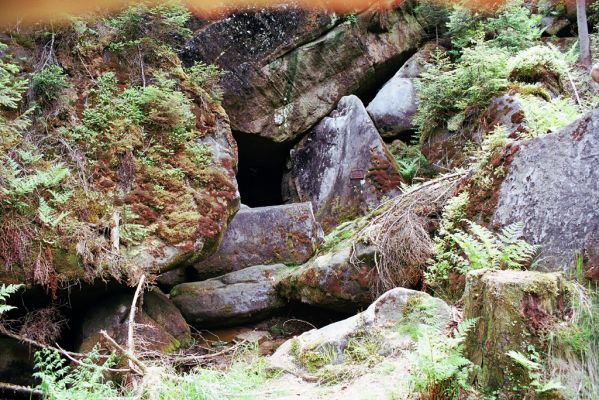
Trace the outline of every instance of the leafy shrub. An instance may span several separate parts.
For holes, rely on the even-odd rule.
[[[472,118],[489,105],[491,98],[502,91],[507,87],[507,66],[508,56],[507,52],[501,49],[492,48],[484,44],[480,44],[475,47],[465,49],[461,60],[457,63],[452,63],[446,55],[439,52],[433,55],[433,63],[429,64],[416,84],[420,99],[418,109],[414,121],[420,133],[420,141],[424,142],[432,136],[437,128],[442,127],[457,128],[466,120]]]
[[[220,101],[222,98],[222,91],[220,87],[220,78],[222,71],[217,66],[212,64],[208,65],[200,61],[195,63],[187,72],[189,82],[194,86],[202,89],[209,94],[213,101]]]
[[[52,103],[60,98],[66,88],[71,87],[65,78],[64,70],[58,65],[53,64],[44,66],[41,70],[32,75],[32,87],[33,91],[40,103],[47,105]]]
[[[461,6],[455,6],[449,17],[448,32],[457,51],[485,40],[489,46],[506,49],[512,53],[526,48],[540,38],[542,32],[539,26],[541,16],[531,14],[527,8],[523,6],[521,1],[510,1],[493,15],[486,18],[480,14]]]

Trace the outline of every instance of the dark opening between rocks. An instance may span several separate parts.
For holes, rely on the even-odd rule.
[[[257,207],[277,205],[283,204],[282,189],[282,182],[290,149],[294,144],[278,143],[251,134],[233,133],[238,145],[239,160],[237,178],[242,203],[250,207]]]

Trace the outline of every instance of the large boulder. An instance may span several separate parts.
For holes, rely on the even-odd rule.
[[[373,292],[371,283],[375,273],[374,265],[375,249],[371,246],[357,245],[355,253],[350,242],[345,245],[316,257],[284,277],[278,284],[278,291],[286,298],[321,307],[343,312],[350,312],[365,307],[373,301]]]
[[[474,364],[481,367],[474,372],[477,383],[490,390],[502,388],[510,388],[515,384],[526,384],[528,378],[526,374],[506,353],[513,350],[528,355],[528,346],[532,345],[539,351],[543,350],[541,338],[541,332],[551,327],[551,324],[564,318],[567,309],[568,295],[565,277],[559,273],[545,273],[530,271],[519,271],[477,270],[469,273],[466,278],[466,288],[463,296],[464,308],[463,314],[465,319],[478,318],[475,328],[469,332],[465,344],[465,353]]]
[[[356,22],[346,21],[333,14],[319,14],[287,6],[272,9],[239,13],[217,21],[199,30],[183,49],[180,56],[188,66],[198,61],[216,64],[223,69],[224,106],[230,116],[233,130],[259,135],[280,142],[293,140],[329,113],[341,97],[352,93],[371,82],[387,67],[400,64],[416,47],[424,31],[414,17],[401,7],[391,11],[369,11],[358,14]]]
[[[542,245],[539,261],[539,265],[545,268],[555,270],[565,270],[572,265],[575,254],[582,251],[589,255],[596,254],[599,249],[599,212],[596,205],[599,201],[599,170],[595,167],[599,161],[599,110],[595,110],[555,134],[550,134],[520,143],[498,193],[498,201],[493,220],[493,224],[505,226],[515,222],[522,222],[524,226],[524,238],[531,243]]]
[[[291,170],[287,178],[292,196],[302,201],[312,201],[317,219],[326,233],[338,224],[364,214],[370,209],[379,205],[383,197],[392,197],[400,193],[401,179],[394,161],[359,98],[353,95],[342,98],[333,112],[310,131],[291,152]]]
[[[143,338],[143,350],[152,350],[167,353],[189,344],[191,337],[190,329],[180,312],[167,297],[157,289],[143,294],[142,309],[138,311],[135,317],[135,335]],[[78,352],[89,352],[98,342],[102,342],[101,330],[106,330],[109,335],[119,343],[123,345],[127,343],[129,314],[132,300],[132,295],[123,294],[115,296],[88,310],[82,323],[78,346]]]
[[[413,332],[428,326],[441,330],[447,325],[450,319],[450,308],[446,303],[423,292],[402,288],[395,288],[383,294],[364,311],[349,318],[318,329],[313,329],[285,342],[270,358],[271,365],[286,371],[301,371],[316,372],[314,367],[321,368],[325,366],[312,364],[319,361],[318,354],[329,352],[330,362],[337,364],[342,363],[349,354],[345,351],[352,340],[364,339],[367,334],[372,339],[376,338],[378,351],[382,354],[396,353],[400,350],[406,350],[413,346],[413,338],[408,332]],[[410,330],[399,328],[410,323]]]
[[[407,131],[415,129],[413,122],[413,118],[417,110],[418,100],[415,85],[415,79],[418,78],[424,69],[425,62],[429,59],[430,55],[438,46],[432,43],[427,43],[424,47],[411,57],[381,89],[372,101],[367,105],[367,110],[377,128],[383,137],[392,137]]]
[[[20,342],[16,339],[4,337],[0,337],[0,382],[4,382],[27,386],[34,386],[36,382],[32,376],[34,369],[34,354],[36,350],[28,345]],[[4,393],[0,390],[0,398],[11,398],[8,393]],[[4,395],[8,397],[1,397]]]
[[[194,265],[201,279],[209,278],[256,265],[266,265],[279,263],[300,265],[308,260],[322,241],[323,237],[322,229],[315,219],[311,202],[285,205],[256,208],[245,208],[239,211],[229,225],[218,250],[214,255]]]
[[[172,300],[181,311],[186,320],[191,324],[198,327],[228,326],[262,319],[283,307],[286,303],[276,292],[275,287],[277,280],[288,271],[288,267],[282,264],[276,264],[267,266],[261,265],[250,267],[215,278],[197,282],[185,283],[175,286],[170,293]]]

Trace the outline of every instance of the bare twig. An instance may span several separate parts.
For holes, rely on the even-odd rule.
[[[122,346],[117,343],[113,338],[109,336],[105,330],[101,330],[100,333],[107,341],[109,345],[122,354],[131,361],[134,366],[132,369],[138,373],[142,375],[146,373],[148,369],[146,365],[133,354]]]
[[[135,317],[137,308],[137,302],[143,287],[145,279],[145,275],[142,274],[139,280],[132,302],[130,309],[128,325],[128,337],[127,342],[128,352],[133,355],[135,355],[134,332]],[[130,358],[129,362],[130,368],[134,368],[134,363]]]
[[[57,344],[58,345],[56,345],[60,352],[62,354],[71,361],[77,365],[81,366],[84,365],[81,361],[71,356],[68,351],[65,350]],[[125,369],[105,368],[106,371],[111,372],[121,373],[122,372],[131,372],[131,369],[127,368]]]

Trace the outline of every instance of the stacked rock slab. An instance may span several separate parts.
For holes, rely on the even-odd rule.
[[[374,299],[371,289],[375,263],[374,261],[375,253],[374,247],[358,245],[355,252],[351,243],[347,243],[339,248],[318,256],[291,272],[278,283],[279,293],[286,298],[299,301],[303,303],[343,312],[354,312],[369,305]]]
[[[498,202],[493,221],[497,225],[505,226],[515,222],[522,222],[524,226],[524,238],[528,241],[542,246],[539,262],[542,267],[554,270],[564,270],[572,265],[576,253],[580,252],[585,253],[589,278],[599,265],[599,259],[596,255],[599,251],[599,212],[597,206],[599,202],[599,170],[595,167],[599,161],[599,108],[556,133],[521,142],[498,193]]]
[[[392,197],[400,193],[399,187],[401,179],[394,161],[359,98],[353,95],[342,98],[333,112],[314,127],[291,152],[291,170],[287,178],[291,199],[295,197],[302,201],[311,201],[314,207],[316,216],[325,232],[329,232],[340,223],[364,214],[370,209],[377,206],[384,197]]]
[[[323,239],[322,229],[315,219],[311,203],[306,202],[286,205],[256,208],[243,208],[235,216],[227,228],[218,251],[210,257],[194,265],[200,279],[213,277],[252,266],[281,263],[288,264],[302,264],[310,258]]]
[[[263,319],[284,306],[286,302],[278,296],[275,287],[277,281],[289,268],[282,264],[276,264],[267,266],[260,265],[233,272],[219,277],[198,282],[185,283],[175,286],[170,293],[172,300],[190,324],[203,328],[209,327],[238,325],[242,323]]]
[[[562,320],[567,310],[568,295],[564,276],[559,273],[545,273],[530,271],[518,271],[478,270],[470,272],[467,276],[464,297],[464,319],[478,318],[475,327],[469,332],[465,344],[465,353],[474,364],[482,367],[475,372],[475,379],[481,386],[492,390],[517,384],[528,383],[526,373],[506,354],[509,350],[528,354],[528,345],[534,346],[539,351],[543,350],[539,334],[544,330],[550,328],[552,323]]]
[[[224,71],[222,83],[224,93],[223,104],[231,120],[233,130],[262,136],[278,142],[290,141],[300,136],[330,112],[341,97],[353,93],[373,80],[383,68],[401,64],[415,49],[423,34],[423,29],[413,16],[402,7],[391,11],[367,11],[359,14],[354,24],[333,14],[322,14],[306,11],[290,6],[284,6],[272,9],[239,13],[215,22],[199,30],[183,49],[180,56],[189,66],[198,61],[216,64]]]

